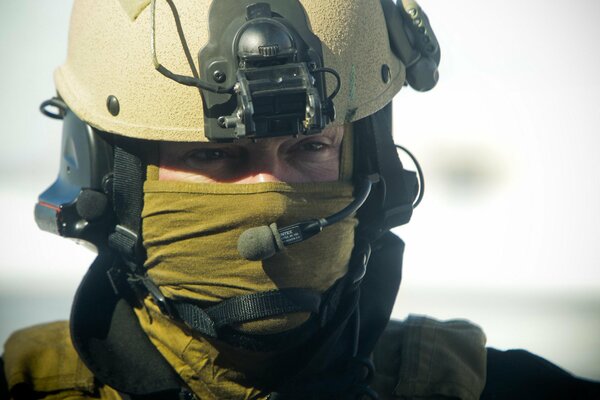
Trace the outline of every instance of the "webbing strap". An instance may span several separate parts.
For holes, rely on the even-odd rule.
[[[233,297],[211,307],[204,309],[197,305],[192,303],[177,301],[170,302],[180,318],[193,329],[212,337],[216,337],[218,328],[237,323],[246,322],[288,313],[301,312],[309,312],[314,313],[318,312],[321,304],[321,295],[318,291],[300,288],[287,288],[285,289],[268,291]]]
[[[138,156],[128,151],[119,144],[115,144],[114,149],[113,194],[113,205],[118,221],[115,232],[109,235],[109,245],[120,253],[128,264],[132,267],[142,262],[140,252],[141,246],[139,242],[141,214],[143,205],[143,192],[144,172],[141,160]]]
[[[412,206],[415,196],[414,188],[407,187],[404,177],[404,170],[402,164],[399,159],[392,135],[392,118],[391,113],[392,105],[390,102],[382,111],[374,114],[368,120],[372,124],[370,132],[373,132],[374,145],[374,149],[377,155],[378,169],[380,173],[386,180],[386,195],[383,201],[383,209],[385,213],[384,217],[386,230],[391,228],[408,222],[412,214]]]
[[[366,203],[358,212],[360,221],[368,221],[368,224],[360,224],[359,229],[365,229],[365,235],[373,240],[378,238],[391,228],[407,223],[410,219],[412,214],[412,205],[415,199],[417,191],[415,185],[414,173],[404,169],[398,156],[392,135],[392,105],[390,103],[379,111],[356,122],[354,129],[362,135],[356,135],[357,144],[365,154],[372,155],[368,157],[362,157],[357,160],[357,173],[362,174],[379,173],[381,180],[374,188]]]

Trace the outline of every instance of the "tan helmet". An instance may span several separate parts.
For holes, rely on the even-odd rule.
[[[209,44],[209,15],[212,5],[219,2],[208,0],[158,0],[155,5],[149,0],[75,0],[72,14],[67,61],[55,71],[56,86],[60,96],[75,114],[90,125],[100,130],[134,138],[173,141],[206,141],[201,91],[196,87],[185,86],[167,77],[156,69],[154,59],[173,73],[193,77],[200,73],[198,54]],[[389,102],[405,83],[405,66],[391,49],[384,14],[380,0],[301,0],[309,27],[321,42],[323,65],[338,72],[340,79],[340,89],[334,101],[336,116],[334,124],[352,122],[374,113]],[[327,92],[331,93],[336,84],[332,75],[326,75]],[[214,78],[200,74],[199,78],[208,81]],[[278,2],[272,2],[273,12],[277,12]]]

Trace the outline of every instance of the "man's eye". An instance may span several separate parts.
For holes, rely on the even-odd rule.
[[[226,166],[230,166],[236,163],[240,162],[242,156],[239,150],[236,147],[228,148],[217,147],[219,148],[197,148],[185,154],[183,160],[186,165],[191,168],[201,170],[206,170],[210,168],[223,168]]]
[[[323,150],[326,146],[324,143],[320,142],[308,142],[306,143],[302,143],[302,149],[308,151],[319,151]]]
[[[221,160],[230,157],[230,156],[225,150],[221,149],[198,149],[200,150],[195,150],[189,153],[186,158],[190,160],[197,161],[210,161]]]

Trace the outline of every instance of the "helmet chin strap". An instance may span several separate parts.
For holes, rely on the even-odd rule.
[[[370,255],[370,247],[367,242],[355,246],[350,262],[349,271],[324,293],[306,288],[286,288],[231,297],[219,303],[205,303],[184,299],[171,300],[162,295],[160,290],[148,276],[134,273],[127,273],[127,284],[137,293],[137,297],[141,299],[149,295],[163,314],[174,320],[185,323],[189,328],[207,338],[219,340],[232,346],[247,350],[263,352],[283,351],[297,347],[319,333],[334,319],[340,304],[352,297],[351,293],[357,290],[366,273],[366,269]],[[260,320],[291,313],[308,313],[312,316],[301,325],[291,330],[272,334],[254,334],[235,328],[243,323]]]

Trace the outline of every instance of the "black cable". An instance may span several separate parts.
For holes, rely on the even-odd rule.
[[[417,170],[419,187],[419,191],[416,199],[413,205],[413,209],[417,207],[420,203],[423,198],[424,194],[425,185],[424,184],[424,175],[420,165],[415,156],[406,148],[400,145],[395,144],[396,147],[401,150],[408,155],[411,159]]]
[[[329,101],[333,100],[337,95],[338,94],[341,87],[341,78],[338,72],[331,68],[324,67],[316,69],[311,72],[314,73],[329,73],[333,75],[336,79],[337,83],[336,87],[332,93],[328,98]]]
[[[321,226],[323,228],[330,225],[334,224],[343,219],[356,212],[364,203],[368,197],[371,191],[372,185],[380,180],[380,176],[376,174],[365,176],[362,180],[360,188],[361,190],[356,196],[355,200],[351,203],[353,207],[345,208],[338,212],[332,215],[320,220]]]
[[[197,87],[201,89],[209,91],[215,93],[223,93],[232,94],[234,91],[233,86],[229,87],[224,87],[204,81],[200,79],[193,77],[186,76],[173,73],[161,64],[156,67],[156,68],[160,73],[178,83],[188,86]]]
[[[205,81],[195,77],[192,77],[176,74],[171,71],[162,65],[158,60],[156,49],[156,28],[155,26],[156,0],[152,0],[151,5],[151,49],[154,67],[158,71],[166,77],[173,80],[178,83],[188,86],[192,86],[215,93],[226,93],[230,94],[234,93],[234,87],[225,87]],[[177,22],[178,15],[174,13]],[[172,11],[175,9],[171,6]],[[182,35],[181,38],[185,39]]]

